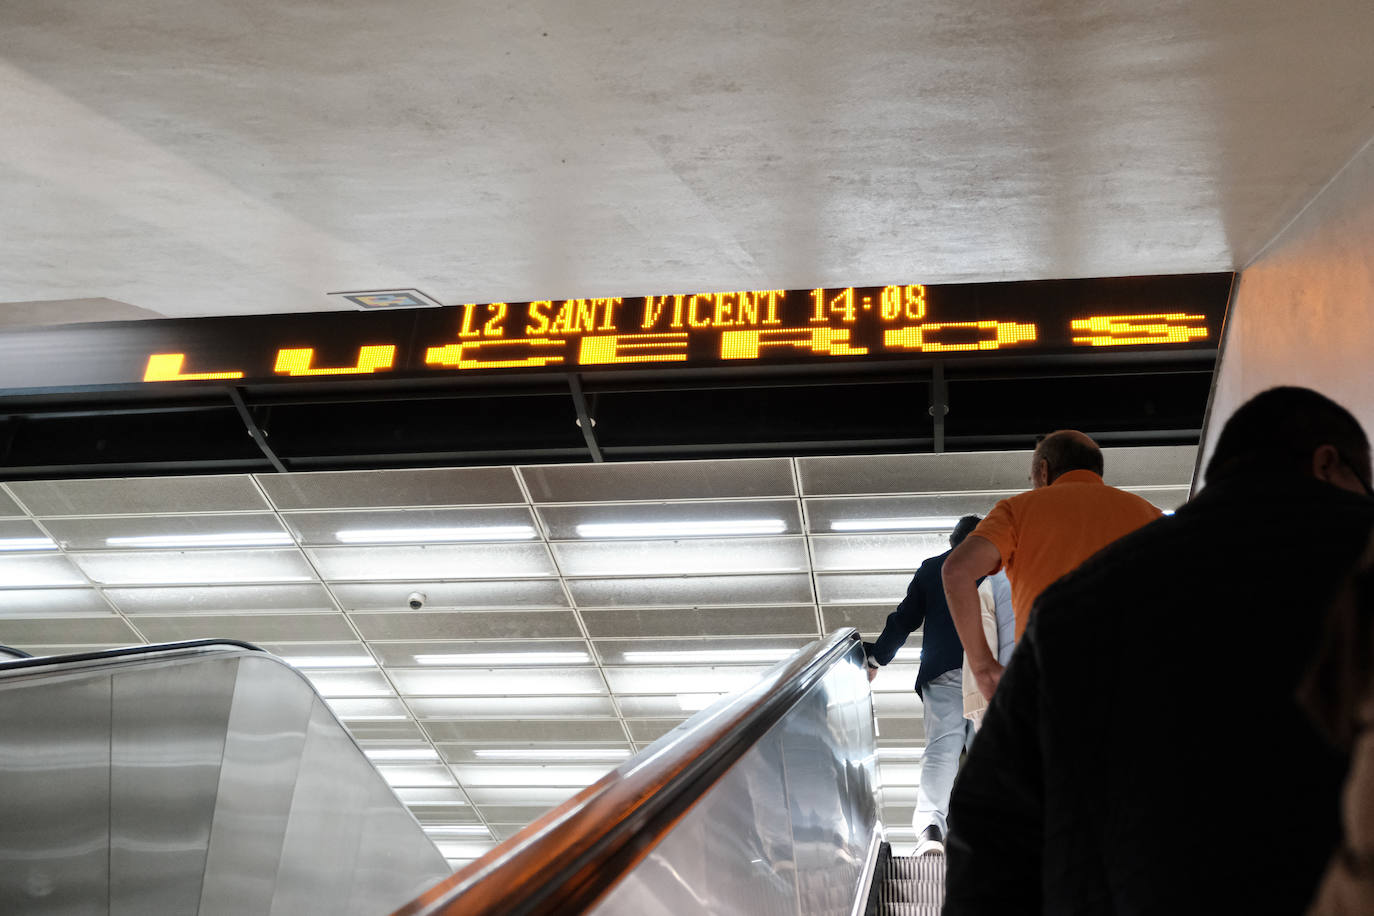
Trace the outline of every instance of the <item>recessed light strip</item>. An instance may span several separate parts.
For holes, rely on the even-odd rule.
[[[750,648],[742,649],[626,651],[623,657],[629,664],[692,664],[766,662],[780,661],[791,656],[798,650],[790,648]]]
[[[482,748],[474,750],[474,755],[481,759],[521,761],[543,761],[547,760],[590,761],[627,758],[630,754],[629,749],[580,748],[558,747],[540,748]]]
[[[958,517],[912,517],[906,518],[848,519],[831,521],[831,531],[894,531],[898,530],[921,531],[943,531],[952,530],[958,522]]]
[[[591,658],[585,651],[552,651],[547,652],[499,652],[444,654],[420,654],[414,656],[416,662],[423,665],[491,667],[496,666],[571,665],[590,664]]]
[[[484,526],[375,529],[350,529],[337,531],[335,537],[342,543],[399,543],[449,541],[474,541],[528,539],[535,536],[534,527],[527,525],[507,525],[503,526]]]
[[[786,530],[786,523],[779,519],[709,520],[648,522],[596,523],[578,524],[575,529],[578,536],[585,538],[641,538],[691,536],[780,534]]]
[[[16,537],[14,538],[0,538],[0,551],[26,551],[56,549],[56,544],[48,537]]]
[[[179,534],[110,537],[105,540],[108,547],[171,548],[286,545],[293,543],[291,536],[284,532],[229,532],[205,534]]]

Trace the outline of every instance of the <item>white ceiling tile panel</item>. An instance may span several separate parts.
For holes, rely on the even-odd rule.
[[[805,572],[809,567],[806,543],[802,538],[747,538],[725,539],[714,538],[671,540],[576,542],[557,543],[552,545],[559,568],[565,576],[578,577],[640,575],[693,575],[717,573],[754,573]]]
[[[669,664],[773,664],[790,656],[813,641],[810,637],[733,639],[711,638],[658,640],[598,639],[593,644],[602,664],[615,666]]]
[[[247,549],[225,550],[143,551],[120,553],[71,553],[70,558],[97,584],[116,585],[195,585],[208,583],[285,582],[312,582],[316,580],[308,564],[297,549]]]
[[[505,743],[500,745],[439,743],[437,747],[447,763],[492,765],[496,761],[505,761],[505,766],[516,760],[522,765],[568,765],[574,762],[579,765],[613,768],[628,758],[631,753],[629,742],[623,740],[615,743],[580,745],[561,744],[549,745]]]
[[[904,594],[911,578],[911,572],[895,573],[843,574],[818,574],[815,580],[821,603],[878,603],[894,606]]]
[[[384,697],[396,695],[385,677],[380,670],[353,670],[307,670],[303,672],[321,695],[327,698],[360,697]]]
[[[746,609],[719,607],[702,608],[585,610],[581,615],[590,636],[597,637],[672,637],[754,635],[818,635],[814,605],[807,604],[784,607],[750,607]]]
[[[480,805],[479,809],[485,822],[489,824],[506,823],[517,826],[517,831],[544,814],[547,810],[565,799],[560,799],[544,804],[518,805]],[[496,789],[483,789],[477,791],[481,793],[508,792],[510,790]],[[520,791],[516,790],[515,795],[519,797]],[[545,792],[550,790],[540,790]]]
[[[440,668],[392,669],[391,674],[398,690],[406,696],[513,696],[536,695],[564,696],[606,693],[606,686],[596,668],[526,668],[496,669]]]
[[[447,767],[439,764],[427,766],[378,765],[376,769],[391,787],[439,787],[455,785],[455,779]]]
[[[231,585],[133,588],[117,587],[105,588],[105,594],[122,612],[129,614],[247,614],[289,612],[332,611],[333,606],[324,587],[317,584],[296,585],[262,585],[240,586]]]
[[[464,667],[526,666],[537,665],[563,666],[590,665],[594,660],[585,640],[553,640],[523,641],[513,644],[469,640],[398,642],[375,642],[374,647],[383,663],[389,667],[419,667],[423,666]]]
[[[503,720],[427,721],[425,727],[435,741],[498,744],[503,745],[533,743],[557,744],[571,742],[583,744],[613,742],[622,742],[625,738],[625,731],[619,719],[582,719],[548,720],[510,719]]]
[[[326,546],[354,543],[424,543],[519,540],[536,537],[538,530],[529,508],[512,506],[491,508],[402,509],[361,511],[353,510],[284,513],[282,518],[301,543],[312,546]]]
[[[27,646],[55,647],[94,644],[125,646],[144,643],[124,620],[116,618],[51,618],[29,619],[0,616],[0,643],[28,651]],[[63,649],[61,654],[68,654],[68,650]]]
[[[422,825],[452,824],[474,824],[479,823],[477,812],[467,803],[435,804],[407,801],[407,794],[425,792],[458,791],[438,788],[418,788],[398,789],[397,794],[406,802],[411,811]]]
[[[1022,490],[1028,487],[1029,455],[1026,451],[796,458],[803,494],[807,496],[902,494],[957,491]]]
[[[416,716],[425,719],[460,719],[465,720],[485,718],[562,719],[577,717],[613,718],[617,715],[615,704],[609,696],[468,697],[410,697],[407,702]]]
[[[0,555],[0,586],[7,588],[25,588],[57,586],[84,586],[89,584],[76,567],[63,556],[49,553],[45,554],[22,554]]]
[[[114,612],[98,591],[88,588],[25,588],[21,589],[0,589],[0,617],[83,616],[111,616]]]
[[[922,717],[880,717],[878,721],[881,740],[888,741],[900,741],[904,743],[923,743],[925,738]]]
[[[426,546],[382,546],[311,548],[306,551],[325,580],[348,581],[527,578],[555,576],[556,572],[546,546],[541,543],[504,543],[498,544],[432,545]]]
[[[486,806],[537,805],[540,813],[548,808],[561,803],[580,791],[581,787],[524,787],[517,788],[496,786],[470,788],[467,793],[473,802],[483,808],[484,814]]]
[[[55,550],[57,546],[33,521],[26,519],[2,519],[0,523],[0,551],[7,553],[12,551]]]
[[[381,614],[358,613],[351,615],[361,634],[369,640],[478,639],[528,639],[577,637],[581,635],[573,611],[489,611]]]
[[[374,721],[366,721],[354,719],[346,723],[350,732],[359,740],[408,740],[423,741],[427,738],[416,722],[410,720]]]
[[[629,696],[617,697],[616,701],[623,715],[629,718],[663,718],[693,714],[724,694],[723,690],[655,696]]]
[[[863,535],[836,535],[812,537],[814,568],[818,571],[872,570],[881,569],[914,571],[921,563],[950,549],[949,538],[944,534],[867,534]]]
[[[540,580],[450,582],[416,581],[397,583],[341,583],[333,586],[332,590],[344,609],[349,611],[410,612],[407,601],[410,592],[419,591],[426,595],[425,612],[444,609],[545,608],[567,607],[567,598],[558,580]]]
[[[1120,487],[1161,486],[1177,486],[1191,481],[1193,470],[1197,455],[1196,446],[1141,446],[1133,447],[1103,448],[1104,480],[1109,484]]]
[[[708,535],[714,530],[729,533],[747,532],[785,534],[801,534],[801,521],[797,499],[761,499],[666,503],[622,503],[579,505],[551,505],[538,507],[537,512],[553,540],[569,540],[594,535],[608,525],[636,526],[648,536],[684,536],[680,532],[704,532]],[[668,534],[654,535],[654,525]]]
[[[605,669],[606,679],[614,694],[679,694],[709,692],[734,692],[751,686],[771,665],[705,666],[661,666],[609,667]]]
[[[508,786],[554,787],[570,787],[579,789],[594,782],[615,768],[615,764],[574,766],[556,764],[532,766],[509,765],[505,766],[474,764],[457,764],[450,767],[453,773],[464,787],[474,788]]]
[[[857,629],[871,639],[879,634],[885,625],[886,617],[893,611],[901,596],[898,595],[888,602],[879,604],[828,606],[822,607],[823,632],[829,633],[841,628],[850,627]],[[921,635],[919,631],[909,635],[906,646],[917,647],[921,645]]]
[[[269,508],[248,475],[223,475],[219,476],[196,476],[12,482],[6,485],[34,516],[161,515],[188,513],[263,511]]]
[[[409,788],[398,788],[396,793],[401,800],[409,805],[440,806],[460,809],[469,807],[466,799],[457,788],[411,787]],[[455,816],[463,816],[455,812]]]
[[[629,607],[723,605],[775,605],[781,603],[801,603],[812,601],[810,577],[806,575],[740,575],[736,576],[708,576],[665,578],[571,580],[568,584],[574,600],[581,607]]]
[[[642,744],[654,741],[671,731],[686,720],[682,718],[675,719],[637,719],[627,720],[629,729],[634,740]]]
[[[512,467],[490,468],[448,468],[409,470],[317,472],[258,475],[258,480],[276,508],[282,510],[419,507],[525,503]]]
[[[796,496],[791,465],[788,459],[765,458],[687,461],[669,461],[614,464],[552,465],[519,468],[535,503],[553,503],[649,500],[750,498]]]
[[[156,548],[182,548],[292,545],[292,538],[272,514],[253,514],[231,515],[213,515],[133,516],[88,518],[65,518],[45,520],[45,527],[64,548],[75,550],[122,550]]]
[[[402,701],[395,698],[333,698],[326,701],[338,717],[347,720],[354,719],[384,721],[402,721],[410,717]]]
[[[9,516],[23,516],[25,513],[22,507],[11,497],[6,489],[0,487],[0,517]]]
[[[293,641],[323,641],[352,639],[356,636],[342,615],[335,613],[322,614],[290,614],[141,616],[130,618],[151,642],[166,642],[205,638],[232,638],[256,644]]]

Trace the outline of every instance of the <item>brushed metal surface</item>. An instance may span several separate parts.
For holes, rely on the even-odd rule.
[[[113,675],[113,718],[110,754],[110,916],[196,915],[199,903],[231,704],[238,667],[236,658],[207,659],[195,665],[143,667]]]
[[[373,914],[391,911],[450,871],[442,854],[311,686],[298,672],[270,656],[234,649],[82,661],[0,673],[0,914],[159,916],[210,914]]]
[[[0,913],[40,916],[81,916],[108,912],[109,816],[109,769],[111,681],[108,673],[52,683],[19,682],[4,692],[0,707]]]
[[[849,914],[865,880],[864,868],[879,821],[876,788],[876,747],[871,704],[861,648],[856,646],[685,814],[669,835],[590,911],[600,916],[702,912],[759,916]]]
[[[313,692],[301,689],[299,675],[270,659],[241,657],[226,735],[216,808],[212,825],[199,912],[200,916],[233,915],[271,912],[278,867],[314,697]]]

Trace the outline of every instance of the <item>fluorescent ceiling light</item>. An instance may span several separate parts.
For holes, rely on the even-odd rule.
[[[56,545],[49,537],[16,537],[14,538],[0,538],[0,551],[22,551],[56,549]]]
[[[305,656],[303,657],[284,657],[283,660],[292,666],[298,668],[352,668],[375,667],[377,663],[371,656]]]
[[[881,760],[919,760],[924,757],[925,747],[878,747],[876,756]]]
[[[917,518],[849,519],[831,521],[831,531],[884,531],[895,530],[940,531],[953,529],[958,521],[958,517],[921,517]]]
[[[726,663],[735,662],[762,662],[777,661],[791,656],[798,650],[790,648],[753,648],[749,649],[677,650],[649,651],[625,651],[624,656],[625,661],[634,664]]]
[[[552,652],[497,652],[454,654],[423,654],[414,656],[418,663],[424,665],[463,666],[516,666],[539,665],[572,665],[589,663],[591,659],[586,652],[576,651],[554,651]]]
[[[682,710],[690,712],[699,711],[706,708],[726,694],[720,693],[693,693],[691,694],[678,694],[676,698]]]
[[[689,536],[776,534],[784,532],[787,526],[784,521],[776,519],[752,519],[732,520],[719,520],[654,522],[618,523],[589,523],[576,525],[577,536],[585,538],[638,538]]]
[[[473,752],[475,756],[482,759],[503,760],[584,760],[625,759],[631,754],[628,749],[576,748],[561,747],[539,748],[478,749]]]
[[[919,662],[922,657],[922,648],[904,648],[898,650],[893,659],[894,662]]]
[[[424,825],[422,828],[425,833],[438,836],[473,836],[490,837],[490,832],[488,828],[480,824],[457,824],[453,825]]]
[[[432,748],[370,748],[363,751],[370,760],[378,761],[395,762],[399,761],[414,762],[437,762],[439,758],[438,753]]]
[[[435,844],[442,855],[450,859],[474,859],[484,854],[494,847],[494,843],[451,843],[439,842]]]
[[[1165,509],[1167,510],[1162,510],[1162,514],[1166,516],[1170,516],[1174,515],[1175,510],[1169,509]]]
[[[111,537],[106,539],[107,546],[116,547],[173,548],[186,547],[266,546],[292,544],[291,536],[284,532],[231,532],[227,533],[154,535]]]
[[[336,532],[337,540],[346,543],[386,543],[454,541],[500,540],[530,538],[535,536],[535,529],[528,525],[508,525],[504,526],[489,526],[368,529],[349,529]]]

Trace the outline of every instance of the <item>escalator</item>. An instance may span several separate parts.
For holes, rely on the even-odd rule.
[[[938,913],[943,899],[944,857],[892,858],[882,840],[875,730],[863,650],[856,631],[847,628],[809,646],[768,672],[755,686],[709,707],[579,794],[398,911],[395,916],[501,916],[587,913],[599,916],[662,916],[703,913],[749,916],[926,916]]]
[[[413,916],[513,916],[517,914],[789,914],[922,916],[938,913],[943,892],[943,857],[891,858],[881,826],[874,716],[858,633],[844,629],[798,652],[744,692],[722,698],[477,861],[451,875],[442,856],[305,679],[280,660],[245,644],[210,640],[72,656],[0,661],[0,914],[341,914]]]
[[[283,662],[246,644],[209,640],[66,656],[0,662],[0,914],[143,916],[193,914],[375,914],[387,912],[450,871],[442,855],[305,679]]]

